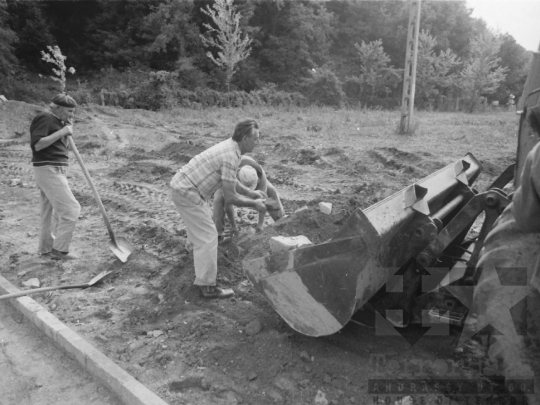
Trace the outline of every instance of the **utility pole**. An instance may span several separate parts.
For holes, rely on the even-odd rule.
[[[415,90],[416,74],[419,30],[421,5],[421,0],[410,0],[409,21],[407,39],[406,57],[404,73],[402,101],[401,106],[401,111],[400,134],[408,134],[410,130],[410,126],[413,118]]]

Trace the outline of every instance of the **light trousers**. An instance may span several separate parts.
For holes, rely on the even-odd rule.
[[[186,225],[188,240],[192,243],[193,247],[195,274],[195,285],[205,286],[216,284],[217,270],[218,236],[217,230],[212,218],[212,212],[207,202],[203,202],[196,204],[173,189],[172,194],[172,199]]]
[[[34,174],[37,185],[40,191],[40,205],[41,225],[38,250],[38,253],[49,253],[53,249],[63,252],[69,252],[69,248],[71,243],[76,223],[80,213],[80,205],[72,193],[69,187],[66,175],[67,167],[47,166],[34,167]]]

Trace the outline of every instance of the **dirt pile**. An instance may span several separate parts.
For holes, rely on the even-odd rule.
[[[296,236],[303,235],[307,237],[312,243],[317,244],[329,240],[337,231],[344,222],[346,215],[341,213],[330,215],[324,214],[312,205],[290,215],[265,228],[260,234],[248,234],[238,239],[237,244],[242,252],[241,258],[251,259],[261,257],[270,253],[269,239],[275,236]]]
[[[39,106],[17,101],[10,101],[2,102],[0,99],[0,140],[18,139],[25,140],[29,139],[29,131],[30,123],[35,115],[48,108],[44,106]]]

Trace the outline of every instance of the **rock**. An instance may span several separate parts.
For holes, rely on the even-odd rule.
[[[201,387],[202,383],[202,378],[200,377],[194,376],[190,376],[178,381],[174,381],[169,384],[169,389],[173,392],[180,392],[189,388],[192,388]]]
[[[32,278],[22,283],[23,286],[31,288],[39,288],[41,285],[40,280],[36,278]]]
[[[303,235],[292,237],[288,237],[278,236],[270,238],[269,243],[272,252],[275,253],[286,251],[298,248],[305,245],[312,245],[312,242],[308,238]]]
[[[332,210],[332,203],[324,202],[320,202],[319,205],[319,210],[323,213],[329,215],[331,214]]]
[[[151,331],[147,332],[147,337],[153,337],[155,338],[160,336],[164,334],[165,333],[161,330],[153,330],[155,331]]]
[[[325,393],[320,390],[318,390],[314,400],[314,404],[317,405],[329,405],[329,402],[327,398],[326,397]]]
[[[105,336],[101,334],[97,334],[95,337],[95,341],[96,340],[102,343],[107,343],[108,341],[108,340]]]
[[[278,388],[284,391],[293,392],[295,389],[295,383],[288,378],[284,376],[278,376],[274,381],[274,385]]]
[[[330,384],[332,382],[332,378],[328,374],[324,374],[323,379],[323,380],[326,384]]]
[[[268,395],[274,402],[278,402],[279,403],[283,402],[283,397],[280,393],[275,390],[271,389],[268,390]]]
[[[296,213],[294,214],[298,213],[308,210],[309,210],[308,206],[304,206],[300,208],[293,212]]]
[[[200,385],[201,387],[204,391],[208,391],[211,387],[211,384],[209,380],[205,378],[202,378]]]
[[[249,381],[253,381],[257,379],[258,377],[257,372],[256,374],[253,370],[252,373],[251,371],[247,377]]]
[[[300,356],[301,360],[305,362],[309,362],[311,361],[311,357],[309,355],[306,351],[302,351],[300,354]]]
[[[252,321],[245,327],[245,332],[247,336],[252,336],[259,333],[262,329],[262,325],[258,319],[256,319]]]

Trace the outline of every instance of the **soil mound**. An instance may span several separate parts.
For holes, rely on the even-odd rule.
[[[11,139],[20,138],[29,139],[29,124],[35,115],[47,109],[46,107],[17,101],[0,102],[0,139]]]
[[[270,250],[269,239],[275,236],[294,236],[305,235],[313,244],[318,244],[331,239],[341,226],[344,221],[344,214],[340,213],[332,215],[325,214],[312,207],[292,214],[267,227],[260,234],[252,235],[247,235],[238,240],[237,245],[244,253],[244,258],[251,259],[261,257],[269,254]]]

